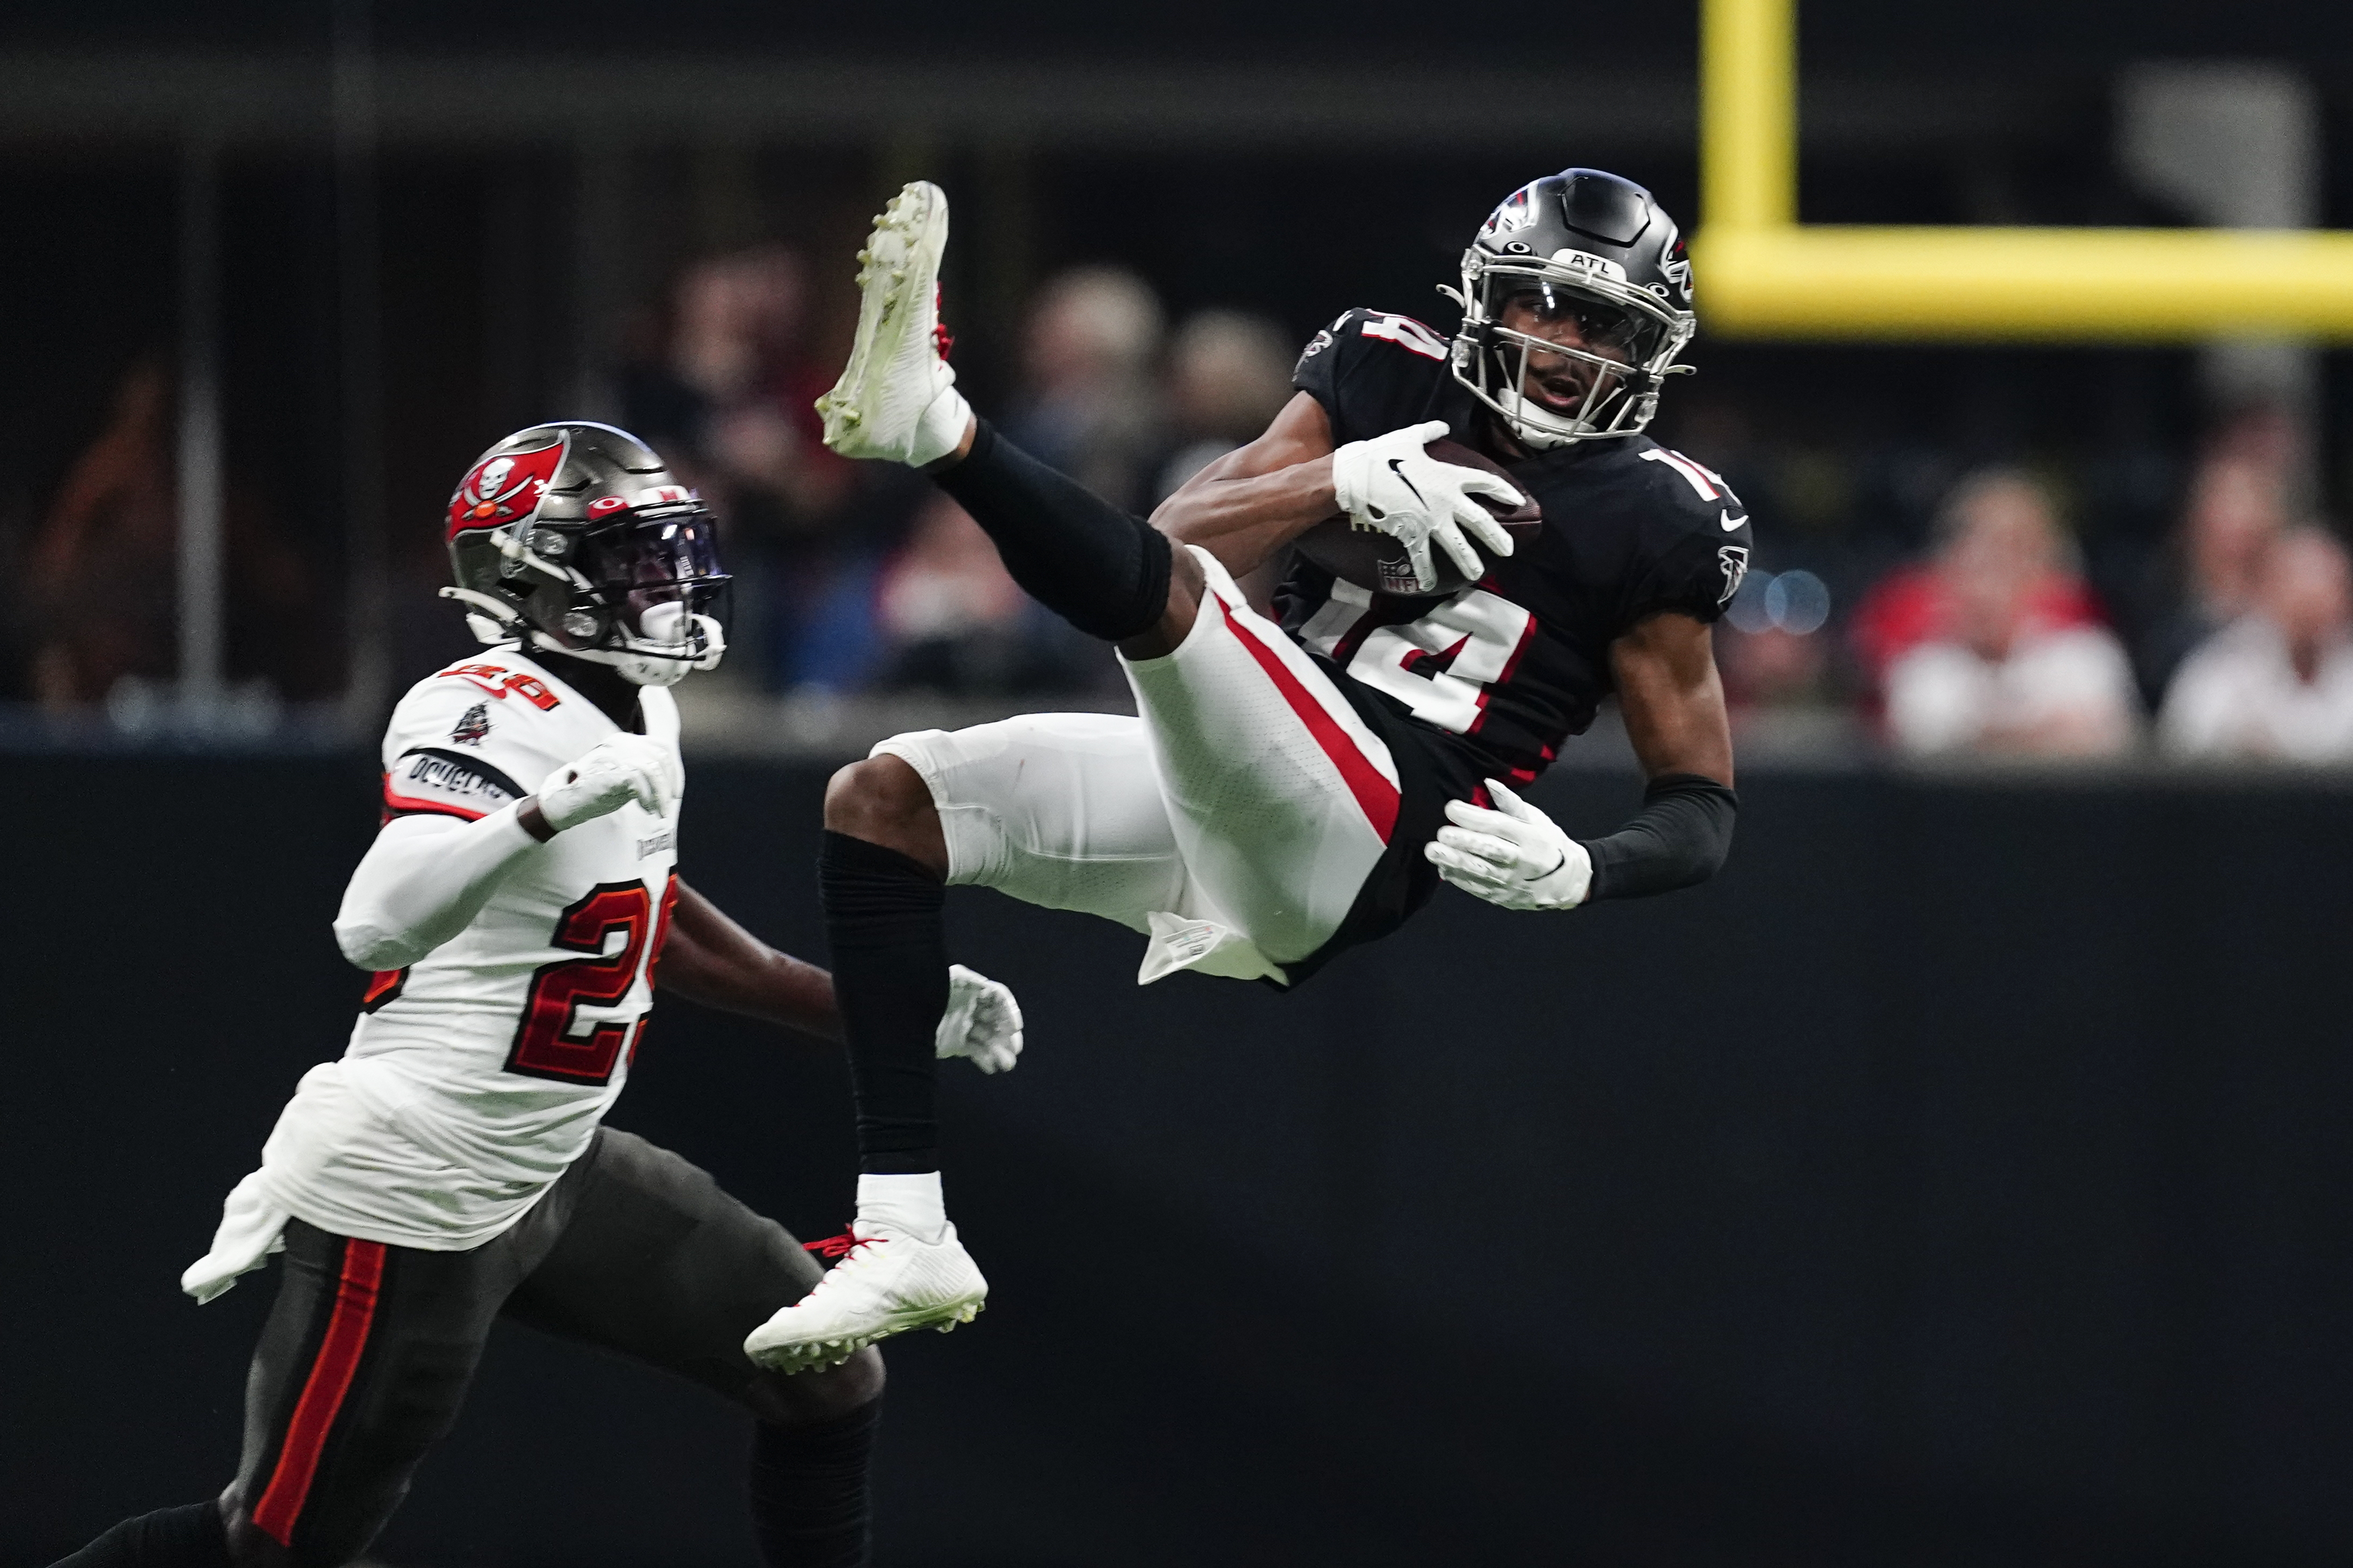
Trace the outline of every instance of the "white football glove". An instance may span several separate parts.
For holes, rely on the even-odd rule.
[[[1449,801],[1445,810],[1450,822],[1425,848],[1425,855],[1449,884],[1503,908],[1522,910],[1568,910],[1582,904],[1590,889],[1592,868],[1588,852],[1542,812],[1525,803],[1498,781],[1488,779],[1485,786],[1499,809],[1484,810],[1463,801]]]
[[[1022,1015],[1011,989],[963,965],[951,965],[949,1001],[935,1035],[935,1055],[941,1058],[964,1056],[987,1075],[1008,1071],[1016,1066],[1023,1046]]]
[[[1487,566],[1471,542],[1475,539],[1495,555],[1510,556],[1514,546],[1509,531],[1472,497],[1482,494],[1515,506],[1525,500],[1507,481],[1485,471],[1431,458],[1423,448],[1449,432],[1444,421],[1430,421],[1340,447],[1333,454],[1333,478],[1339,507],[1355,521],[1397,538],[1405,548],[1421,589],[1433,588],[1438,580],[1430,548],[1433,540],[1472,581],[1483,575]]]
[[[551,773],[536,793],[540,812],[551,830],[559,832],[615,811],[632,799],[655,816],[669,816],[682,785],[674,754],[646,736],[624,732],[607,738],[580,757]]]

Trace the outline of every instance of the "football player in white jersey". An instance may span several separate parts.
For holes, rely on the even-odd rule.
[[[228,1197],[211,1250],[182,1277],[185,1291],[206,1301],[282,1250],[283,1282],[252,1365],[240,1468],[220,1499],[129,1520],[65,1562],[78,1568],[141,1564],[335,1566],[356,1559],[398,1504],[419,1459],[453,1423],[492,1322],[503,1316],[635,1357],[704,1384],[755,1418],[750,1493],[761,1550],[777,1568],[832,1568],[866,1561],[866,1479],[883,1369],[871,1352],[815,1377],[786,1377],[746,1359],[745,1333],[819,1278],[807,1249],[680,1157],[602,1124],[642,1041],[657,981],[666,991],[818,1037],[840,1037],[828,973],[765,946],[679,879],[674,869],[683,783],[671,683],[718,662],[724,642],[709,604],[721,584],[710,514],[641,442],[608,426],[570,422],[530,427],[493,446],[464,477],[447,517],[458,598],[490,650],[420,681],[398,703],[383,742],[385,825],[350,882],[334,929],[344,955],[374,974],[344,1055],[305,1073],[251,1173]],[[962,971],[937,1045],[993,1072],[1011,1066],[1020,1047],[1019,1015],[1004,988]]]

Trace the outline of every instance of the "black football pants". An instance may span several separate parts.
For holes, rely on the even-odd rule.
[[[786,1230],[726,1195],[702,1170],[628,1133],[603,1129],[589,1151],[514,1227],[470,1252],[432,1252],[332,1235],[296,1219],[288,1226],[282,1285],[249,1373],[242,1460],[233,1492],[232,1542],[260,1548],[240,1554],[279,1560],[257,1531],[302,1568],[337,1568],[360,1555],[406,1495],[415,1466],[453,1425],[493,1321],[502,1316],[567,1339],[601,1346],[696,1381],[773,1425],[797,1426],[841,1416],[880,1388],[871,1364],[787,1377],[756,1368],[741,1351],[747,1332],[814,1286],[821,1270]]]

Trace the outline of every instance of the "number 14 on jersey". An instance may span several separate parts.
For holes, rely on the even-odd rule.
[[[1535,621],[1529,610],[1488,590],[1475,587],[1459,592],[1412,621],[1377,626],[1358,637],[1357,629],[1371,608],[1371,596],[1348,583],[1336,583],[1332,599],[1302,628],[1303,640],[1315,651],[1340,662],[1352,678],[1404,703],[1416,717],[1454,733],[1468,733],[1477,727],[1493,686],[1510,679],[1535,636]]]

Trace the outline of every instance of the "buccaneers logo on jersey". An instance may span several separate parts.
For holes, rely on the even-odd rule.
[[[464,530],[496,527],[535,512],[547,485],[560,465],[565,446],[561,439],[544,447],[522,453],[491,457],[467,474],[450,500],[448,527],[453,535]]]

